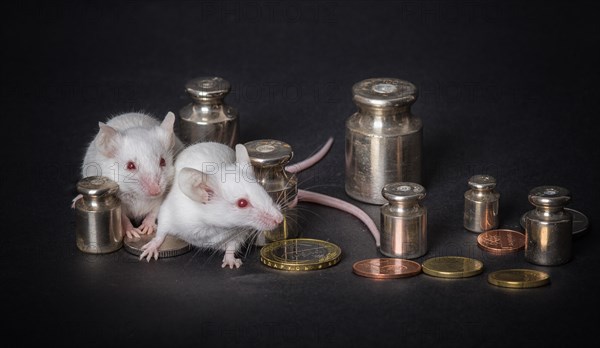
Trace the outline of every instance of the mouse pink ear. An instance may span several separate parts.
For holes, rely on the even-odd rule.
[[[174,130],[175,115],[171,112],[168,112],[168,113],[165,117],[160,126],[166,132],[167,136],[163,141],[165,148],[170,149],[175,145]]]
[[[167,132],[172,133],[174,128],[175,117],[174,113],[169,111],[165,117],[161,124],[161,128],[162,128],[167,131]]]
[[[236,154],[236,161],[239,165],[240,164],[250,163],[248,152],[246,148],[243,144],[237,144],[235,148]]]
[[[243,144],[237,144],[235,148],[236,152],[236,161],[242,172],[242,174],[250,180],[254,180],[254,172],[253,167],[250,160],[248,152],[246,148]]]
[[[209,202],[215,194],[215,188],[218,187],[210,183],[213,181],[211,176],[193,168],[185,167],[178,172],[178,183],[179,187],[184,194],[191,199],[198,202],[205,203]]]
[[[100,129],[98,134],[95,140],[95,144],[99,152],[106,157],[111,158],[115,157],[119,147],[120,137],[121,139],[120,133],[115,129],[105,124],[106,123],[99,122]]]

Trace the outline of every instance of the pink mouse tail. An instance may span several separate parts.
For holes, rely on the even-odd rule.
[[[339,199],[322,194],[299,189],[297,197],[297,202],[311,202],[331,207],[350,213],[359,219],[368,227],[374,238],[378,248],[380,245],[380,233],[377,227],[371,218],[362,210],[354,205]]]
[[[306,159],[298,163],[286,166],[285,170],[291,173],[297,173],[306,169],[312,166],[322,159],[332,146],[333,141],[333,137],[329,137],[328,141],[324,145],[317,153]]]

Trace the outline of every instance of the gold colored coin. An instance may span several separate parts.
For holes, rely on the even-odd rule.
[[[455,256],[447,256],[443,257],[437,257],[426,260],[422,265],[422,271],[427,274],[432,276],[446,278],[462,278],[474,276],[480,274],[483,270],[483,264],[480,260],[465,257]]]
[[[303,271],[318,270],[333,266],[338,263],[341,257],[341,250],[337,245],[321,240],[305,238],[296,238],[277,241],[268,244],[261,249],[260,256],[261,263],[269,267],[281,270],[292,271]]]
[[[528,288],[539,287],[547,284],[550,282],[550,278],[547,273],[530,269],[508,269],[504,270],[501,270],[490,273],[488,277],[488,282],[497,286],[511,288]]]

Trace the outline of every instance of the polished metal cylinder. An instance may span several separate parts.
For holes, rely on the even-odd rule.
[[[359,110],[349,117],[346,122],[345,157],[345,190],[350,197],[363,202],[374,204],[383,204],[387,202],[381,195],[383,186],[388,183],[399,182],[408,182],[421,183],[422,143],[422,122],[420,118],[412,114],[410,108],[417,98],[417,88],[412,83],[394,78],[370,78],[357,83],[352,87],[353,99]]]
[[[180,124],[178,130],[179,136],[184,144],[188,145],[200,142],[207,142],[211,141],[225,144],[233,148],[237,143],[239,136],[239,119],[237,109],[225,103],[224,99],[231,89],[229,82],[222,78],[218,77],[200,77],[187,82],[185,89],[188,94],[192,99],[192,103],[185,106],[180,110]]]
[[[426,191],[424,187],[416,183],[407,182],[387,183],[382,190],[382,196],[389,202],[381,206],[380,210],[381,222],[381,235],[380,252],[387,256],[408,259],[417,258],[427,253],[427,209],[420,202],[426,196]]]
[[[525,260],[534,264],[546,266],[550,266],[563,264],[569,261],[572,256],[572,233],[573,225],[571,213],[565,210],[564,207],[571,199],[570,193],[567,189],[557,186],[540,186],[531,190],[528,196],[529,202],[537,208],[526,213],[525,218]]]
[[[254,171],[256,179],[265,189],[274,201],[280,205],[282,214],[284,218],[277,228],[260,232],[254,242],[255,245],[265,245],[274,241],[299,237],[298,211],[295,207],[291,208],[294,204],[298,194],[297,183],[297,176],[285,170],[285,167],[294,155],[291,146],[281,141],[269,139],[251,141],[245,143]]]
[[[468,184],[470,189],[464,193],[464,228],[470,231],[480,233],[489,230],[497,228],[499,224],[499,219],[498,215],[499,207],[499,200],[500,194],[495,191],[496,179],[489,175],[474,175],[469,179]]]
[[[77,200],[75,204],[76,218],[75,222],[76,238],[76,244],[79,250],[86,253],[99,254],[114,252],[123,246],[123,233],[121,221],[121,200],[116,196],[119,188],[117,183],[106,177],[98,176],[92,176],[81,179],[76,186],[78,191],[83,197]]]

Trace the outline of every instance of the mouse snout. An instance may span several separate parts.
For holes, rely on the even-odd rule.
[[[150,196],[157,196],[161,195],[162,191],[162,190],[157,180],[153,180],[146,178],[145,178],[141,180],[141,183],[142,187],[146,193]]]
[[[283,222],[283,216],[280,212],[276,212],[275,217],[274,215],[274,220],[276,224],[279,224]]]
[[[276,227],[283,222],[283,216],[279,211],[275,211],[274,213],[269,216],[270,222],[274,227]]]
[[[272,212],[264,212],[264,213],[260,215],[260,224],[264,226],[263,229],[271,229],[276,228],[279,224],[283,222],[283,215],[278,211],[274,211]]]
[[[152,185],[148,190],[148,194],[151,196],[159,196],[161,194],[161,190],[159,186],[157,185]]]

